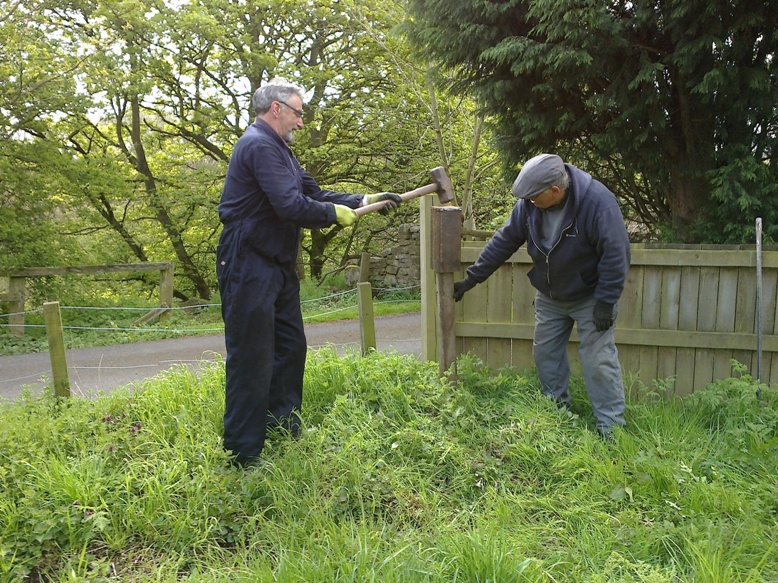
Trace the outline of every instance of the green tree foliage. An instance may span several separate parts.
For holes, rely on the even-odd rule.
[[[511,167],[540,151],[556,151],[605,180],[623,199],[630,216],[666,237],[689,242],[742,242],[752,240],[754,217],[764,217],[767,235],[778,239],[778,199],[775,195],[778,91],[774,59],[778,38],[778,12],[769,0],[746,1],[646,0],[601,2],[593,0],[410,0],[409,35],[420,51],[435,58],[453,74],[455,89],[474,95],[486,111],[500,122],[501,149]]]
[[[73,82],[70,63],[60,55],[56,40],[45,30],[26,25],[31,12],[41,8],[37,2],[8,2],[0,5],[0,98],[0,269],[60,261],[64,256],[75,252],[72,246],[51,245],[55,230],[51,222],[55,217],[58,197],[61,191],[59,153],[53,144],[40,142],[39,138],[46,133],[47,122],[73,94]]]
[[[395,3],[376,5],[360,0],[322,0],[305,9],[278,1],[242,4],[220,0],[197,0],[192,2],[82,1],[41,0],[4,6],[0,22],[4,35],[0,101],[2,214],[12,218],[1,235],[9,266],[175,260],[177,297],[208,296],[215,287],[213,256],[219,229],[216,208],[231,147],[253,119],[249,97],[261,83],[278,74],[297,80],[309,90],[304,127],[294,148],[302,163],[323,186],[359,193],[392,190],[401,192],[428,182],[430,168],[441,165],[424,103],[425,81],[413,70],[405,70],[410,60],[401,38],[390,33],[404,15]],[[322,275],[326,263],[341,264],[351,256],[390,245],[395,221],[371,214],[354,229],[310,232],[304,244],[313,275]],[[27,245],[26,240],[38,241],[42,254]],[[449,125],[457,123],[457,116],[444,120]]]

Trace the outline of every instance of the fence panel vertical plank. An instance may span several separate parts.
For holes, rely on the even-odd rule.
[[[635,347],[628,345],[618,345],[619,329],[633,330],[642,328],[642,310],[643,276],[644,270],[642,266],[633,266],[628,273],[624,290],[618,305],[618,317],[616,323],[616,333],[619,358],[624,374],[632,373],[640,376],[641,366],[641,352],[640,347]]]
[[[643,307],[643,328],[656,329],[662,329],[662,304],[666,303],[662,295],[663,286],[662,282],[665,274],[665,269],[661,267],[647,267],[644,282]],[[676,348],[659,347],[656,354],[657,362],[657,375],[661,378],[676,376],[678,372],[675,359]]]
[[[716,356],[713,361],[713,379],[724,379],[732,375],[732,350],[716,350]]]
[[[756,269],[752,267],[742,267],[738,269],[737,290],[737,299],[735,309],[735,332],[750,334],[756,334]],[[732,358],[744,364],[752,374],[756,377],[756,353],[751,351],[756,351],[756,337],[753,346],[744,346],[742,350],[733,350]]]
[[[704,389],[714,378],[714,366],[717,360],[714,356],[714,352],[709,350],[698,350],[696,352],[693,384],[688,391],[681,391],[676,394],[683,395]]]
[[[719,317],[719,281],[722,270],[717,267],[702,267],[700,271],[699,304],[696,329],[700,331],[715,331]],[[704,387],[712,379],[712,368],[715,357],[715,350],[708,348],[697,348],[695,361],[702,363],[711,363],[697,373],[697,380],[689,383],[688,388],[677,393],[681,395]]]
[[[752,374],[755,378],[757,371],[757,361],[756,348],[754,345],[754,350],[735,350],[731,352],[730,359],[726,363],[722,362],[719,368],[719,375],[717,378],[727,377],[732,375],[732,371],[731,360],[735,360],[745,366],[750,374]]]
[[[739,270],[736,268],[722,267],[719,272],[718,295],[716,309],[716,331],[728,333],[734,332],[736,328],[736,316],[738,297]],[[731,376],[731,362],[733,355],[733,350],[717,350],[711,369],[711,377],[706,384],[710,383],[713,379]],[[753,279],[750,292],[755,294],[755,289]],[[755,345],[747,348],[756,349]],[[754,332],[753,328],[748,332]]]
[[[617,326],[632,329],[638,329],[642,327],[642,317],[643,313],[642,306],[644,268],[641,266],[633,266],[628,273],[623,293],[619,301],[619,313],[617,322]]]
[[[700,273],[698,267],[681,267],[680,272],[680,289],[678,323],[677,328],[681,330],[696,330],[699,310],[701,303],[700,296],[705,294],[700,287]],[[687,394],[693,391],[699,375],[706,375],[703,364],[712,354],[707,357],[697,354],[695,350],[680,349],[676,351],[677,366],[675,390],[677,395]]]
[[[647,387],[651,387],[655,379],[660,378],[658,367],[658,348],[651,346],[641,346],[639,348],[640,358],[640,368],[634,372],[638,373],[640,381]]]
[[[698,372],[696,365],[696,355],[697,351],[692,348],[679,348],[675,350],[675,395],[687,395],[694,391],[697,381],[697,375],[702,374],[703,378],[707,375],[707,371]]]
[[[716,328],[716,320],[718,308],[718,289],[719,269],[714,267],[703,267],[700,271],[700,308],[698,312],[697,325],[697,330],[704,331],[714,331]]]
[[[762,316],[763,334],[768,335],[778,335],[778,270],[773,270],[763,273],[762,300]],[[767,384],[778,384],[778,353],[773,353],[763,352],[761,381]],[[752,369],[756,375],[756,365]]]
[[[660,318],[662,269],[651,266],[646,266],[644,269],[643,281],[642,306],[642,328],[651,329],[655,329],[659,328]]]
[[[754,270],[750,268],[741,268],[737,270],[737,296],[736,301],[734,331],[744,333],[754,333],[756,320],[756,301],[755,274]]]
[[[454,311],[455,315],[455,323],[465,321],[463,304],[461,300],[460,302],[455,303]],[[455,345],[460,354],[466,352],[464,348],[464,338],[458,335],[455,340]],[[463,264],[461,270],[454,274],[454,282],[459,281],[465,277],[465,264]]]
[[[681,274],[676,268],[666,268],[662,270],[660,317],[659,327],[662,329],[677,330],[678,328],[681,281]]]
[[[719,332],[735,332],[735,314],[737,305],[738,285],[738,270],[731,268],[722,268],[719,273],[719,278],[718,297],[716,311],[716,323],[715,330]]]
[[[488,278],[486,322],[511,322],[512,274],[512,267],[510,263],[506,263]],[[486,362],[490,367],[499,368],[510,363],[511,355],[511,338],[500,338],[490,337],[487,342],[488,352]]]
[[[773,335],[778,335],[778,307],[777,303],[778,297],[778,270],[773,270],[763,274],[762,289],[763,287],[762,300],[762,321],[764,334]]]
[[[755,335],[757,331],[756,280],[756,267],[741,267],[738,271],[737,296],[737,304],[735,310],[735,332],[741,332]],[[744,364],[750,373],[756,378],[757,370],[756,337],[753,346],[744,346],[742,350],[736,350],[732,352],[732,358]],[[766,290],[765,281],[765,275],[763,269],[762,284],[762,293]],[[766,302],[763,294],[762,305]],[[762,324],[764,327],[764,317],[762,317]],[[773,271],[767,273],[773,276]]]
[[[697,267],[681,267],[681,292],[679,307],[679,312],[678,329],[690,331],[696,330],[698,318],[700,289],[700,273]]]
[[[677,380],[676,373],[676,349],[657,348],[657,373],[656,378],[663,381],[673,378]],[[677,382],[673,381],[673,385],[674,389],[672,393],[673,395],[677,390]]]
[[[485,322],[489,279],[487,281],[477,285],[465,294],[461,302],[463,305],[463,316],[466,322]],[[469,337],[463,339],[463,349],[465,353],[471,353],[486,362],[487,356],[487,342],[486,338],[480,337]]]
[[[517,326],[534,327],[534,309],[533,302],[535,291],[526,276],[528,269],[528,264],[518,263],[512,263],[512,323]],[[534,364],[532,356],[532,340],[531,339],[513,339],[511,346],[511,365],[515,368],[520,370],[532,368]]]

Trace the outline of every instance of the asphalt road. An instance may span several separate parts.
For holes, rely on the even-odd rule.
[[[89,396],[141,381],[175,366],[190,366],[196,369],[201,363],[224,357],[225,351],[224,336],[220,334],[160,340],[65,351],[72,394]],[[39,393],[51,380],[50,355],[46,352],[0,357],[0,398],[15,398],[26,388]],[[401,354],[421,354],[421,318],[419,313],[376,317],[376,349],[381,350],[393,350]],[[305,329],[309,347],[313,349],[333,345],[341,354],[349,347],[359,350],[362,343],[357,319],[324,323],[306,324]]]

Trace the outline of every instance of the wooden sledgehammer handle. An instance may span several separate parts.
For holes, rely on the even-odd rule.
[[[429,194],[437,192],[439,188],[439,184],[432,183],[407,192],[399,195],[403,202]],[[361,216],[381,209],[390,201],[386,200],[377,202],[355,209],[356,215]]]

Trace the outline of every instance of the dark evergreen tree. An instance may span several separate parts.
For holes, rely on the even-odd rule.
[[[500,148],[513,173],[520,161],[542,151],[554,151],[603,178],[622,198],[629,215],[645,224],[651,232],[679,242],[753,242],[754,217],[764,217],[766,235],[778,240],[778,168],[776,164],[778,87],[774,59],[778,42],[778,13],[772,0],[422,0],[409,0],[410,21],[406,29],[416,48],[456,74],[456,89],[475,95],[482,107],[500,121]]]

